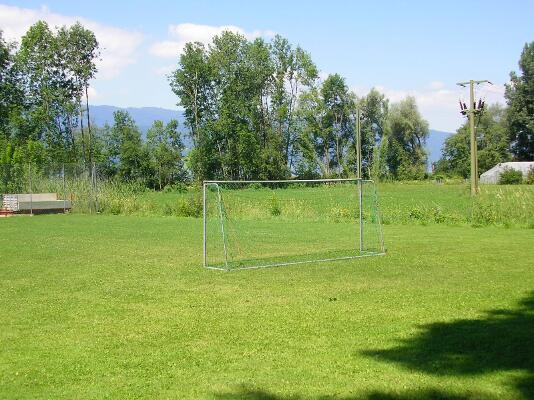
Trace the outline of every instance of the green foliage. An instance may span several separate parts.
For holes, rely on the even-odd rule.
[[[183,193],[187,192],[188,189],[185,183],[181,182],[177,182],[173,184],[166,185],[163,190],[164,193]]]
[[[108,160],[110,164],[110,169],[114,170],[119,177],[125,181],[146,181],[150,173],[149,162],[149,155],[147,149],[142,146],[141,134],[135,123],[128,112],[119,110],[114,113],[114,123],[107,136]]]
[[[320,171],[321,176],[328,177],[354,175],[355,167],[355,158],[354,151],[355,141],[354,122],[352,118],[355,108],[355,98],[349,91],[344,79],[337,74],[328,76],[319,88],[313,88],[301,96],[299,114],[300,125],[302,129],[296,143],[296,148],[302,155],[296,170],[305,176],[313,175],[313,171]]]
[[[499,181],[498,183],[502,185],[517,184],[521,184],[523,180],[523,176],[521,171],[513,169],[514,168],[505,168],[502,172],[499,177]]]
[[[534,184],[534,166],[532,167],[530,167],[527,173],[527,175],[525,179],[525,183],[528,184]]]
[[[200,44],[188,43],[180,57],[179,67],[170,77],[171,86],[185,110],[186,123],[195,148],[190,152],[187,164],[196,180],[214,178],[253,179],[274,179],[287,177],[294,160],[295,124],[295,109],[300,92],[311,85],[317,76],[317,71],[308,54],[298,47],[293,49],[285,39],[276,36],[270,44],[261,39],[248,41],[241,35],[230,32],[225,32],[214,38],[212,44],[207,48]]]
[[[477,136],[478,156],[478,160],[479,170],[483,172],[488,170],[499,163],[511,160],[511,155],[509,151],[509,143],[508,132],[506,128],[505,109],[501,106],[496,104],[487,108],[477,121],[477,127],[476,132]],[[442,149],[442,156],[437,165],[437,171],[453,175],[458,175],[467,178],[470,174],[470,134],[468,121],[466,121],[463,126],[458,129],[457,133],[447,138]]]
[[[184,168],[182,157],[184,146],[181,140],[178,130],[178,122],[172,119],[166,126],[160,121],[155,121],[147,133],[147,140],[146,145],[149,158],[149,166],[152,173],[152,186],[161,190],[169,185],[185,180],[186,175]]]
[[[86,155],[86,145],[83,134],[80,144],[76,142],[75,132],[79,124],[82,113],[82,97],[87,98],[88,81],[96,74],[95,60],[98,56],[98,44],[93,33],[85,29],[78,23],[69,28],[63,26],[54,33],[45,22],[37,21],[22,38],[20,47],[14,56],[12,68],[16,79],[14,83],[20,95],[12,106],[16,105],[10,119],[11,124],[10,128],[17,140],[39,139],[45,144],[49,158],[55,161],[73,162]]]
[[[273,194],[270,199],[269,207],[269,211],[272,216],[277,216],[281,215],[282,211],[282,210],[279,199]]]
[[[505,95],[509,108],[507,114],[508,131],[510,136],[511,148],[514,157],[519,161],[529,161],[534,160],[534,42],[525,44],[519,61],[520,75],[514,72],[510,73],[510,82],[506,87]]]
[[[424,146],[429,133],[428,124],[422,117],[419,112],[414,97],[409,97],[396,104],[392,105],[389,118],[388,144],[385,155],[388,172],[394,177],[401,180],[406,180],[423,179],[425,175],[427,155]]]
[[[194,217],[198,218],[202,216],[203,206],[203,202],[200,193],[196,192],[187,195],[183,197],[178,198],[173,215],[184,217]]]

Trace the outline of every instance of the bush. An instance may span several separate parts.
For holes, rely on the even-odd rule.
[[[505,168],[501,175],[500,175],[498,183],[502,185],[517,184],[521,184],[523,180],[523,177],[522,172],[511,168]]]
[[[187,191],[187,186],[185,183],[181,182],[177,182],[177,183],[166,185],[163,190],[164,193],[186,193]]]
[[[273,195],[270,200],[269,208],[270,210],[270,214],[273,216],[277,216],[281,215],[282,211],[280,204],[278,200],[274,194]]]
[[[527,174],[527,176],[525,180],[525,183],[530,184],[534,184],[534,166],[532,166],[529,170]]]
[[[177,216],[186,217],[201,217],[203,209],[203,203],[201,195],[190,195],[188,196],[179,198],[176,204],[175,212]]]

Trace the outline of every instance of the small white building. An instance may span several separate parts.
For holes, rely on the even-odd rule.
[[[534,168],[534,161],[530,161],[526,162],[510,162],[500,163],[495,166],[489,170],[480,175],[480,183],[489,184],[497,184],[499,180],[501,173],[506,169],[512,169],[517,170],[522,172],[524,178],[526,178],[530,168]]]

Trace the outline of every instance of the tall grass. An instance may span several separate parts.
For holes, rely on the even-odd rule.
[[[415,183],[385,183],[379,185],[380,213],[384,224],[444,224],[453,225],[466,224],[474,226],[516,226],[534,228],[534,185],[482,185],[480,194],[474,198],[470,197],[468,186],[464,184]],[[57,192],[59,200],[65,198],[73,203],[72,213],[88,213],[97,211],[104,214],[127,215],[202,217],[202,191],[197,185],[158,192],[147,189],[140,183],[100,179],[94,188],[89,177],[81,174],[67,177],[64,182],[61,176],[33,177],[32,186],[33,193],[46,192]],[[247,218],[270,218],[325,219],[339,221],[353,218],[357,211],[357,199],[353,188],[342,185],[312,187],[292,185],[284,189],[253,188],[227,191],[223,194],[226,210],[232,213],[232,217]]]

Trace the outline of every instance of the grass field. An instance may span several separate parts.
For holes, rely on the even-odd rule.
[[[0,399],[109,399],[138,398],[248,400],[318,399],[534,399],[534,230],[528,229],[435,224],[385,225],[387,256],[381,257],[227,273],[201,269],[201,222],[198,218],[64,215],[0,219]]]

